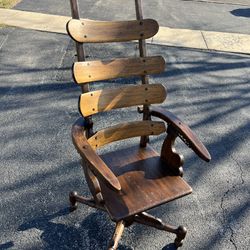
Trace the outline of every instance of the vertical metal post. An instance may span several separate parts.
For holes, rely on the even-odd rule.
[[[80,19],[78,4],[78,0],[70,0],[71,12],[73,20],[74,19]],[[85,61],[85,56],[84,52],[83,43],[76,42],[76,46],[77,58],[78,61]],[[91,116],[87,117],[85,117],[85,120],[88,125],[87,128],[87,132],[86,136],[89,137],[93,134],[92,127],[93,124]],[[83,84],[85,85],[81,85],[82,94],[83,93],[89,92],[89,84]]]
[[[138,21],[143,19],[142,7],[142,3],[141,0],[135,0],[136,17]],[[139,41],[139,45],[140,57],[143,57],[147,56],[146,46],[146,42],[145,39],[140,39]],[[149,120],[149,105],[143,105],[143,120]],[[142,136],[140,142],[140,146],[145,148],[149,139],[148,136]],[[149,84],[149,77],[146,75],[141,77],[142,83],[143,84]]]
[[[80,19],[78,5],[78,1],[76,0],[70,0],[71,10],[72,18],[75,19]],[[77,58],[78,61],[85,61],[85,57],[84,53],[83,44],[78,42],[76,42],[76,46]],[[82,88],[82,92],[84,93],[89,91],[89,87],[88,84],[86,84],[81,86]]]

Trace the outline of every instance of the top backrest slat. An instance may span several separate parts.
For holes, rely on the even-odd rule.
[[[145,39],[152,37],[157,33],[159,29],[159,25],[155,20],[151,19],[138,20],[126,21],[98,21],[88,20],[80,19],[82,20],[72,19],[67,24],[67,32],[75,41],[83,43],[94,43],[117,42],[121,42],[134,40]]]

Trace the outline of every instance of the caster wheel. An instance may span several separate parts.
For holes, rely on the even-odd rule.
[[[69,198],[70,204],[69,211],[72,212],[76,210],[77,208],[77,202],[75,197],[77,194],[77,192],[73,191],[71,193],[70,191]]]
[[[174,242],[176,247],[177,248],[182,246],[183,244],[183,239],[185,238],[187,231],[187,229],[185,227],[181,226],[179,226],[177,230],[177,236]]]
[[[175,239],[174,243],[176,247],[177,248],[181,247],[183,244],[183,240],[179,241],[178,239]]]

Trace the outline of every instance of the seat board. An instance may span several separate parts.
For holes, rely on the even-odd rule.
[[[180,176],[174,176],[167,170],[167,166],[160,158],[159,154],[149,146],[145,148],[141,148],[138,146],[109,153],[100,156],[104,161],[117,176],[122,188],[122,190],[120,194],[112,190],[105,185],[101,183],[101,187],[106,207],[112,219],[117,221],[136,214],[154,207],[189,194],[193,191],[191,188]]]

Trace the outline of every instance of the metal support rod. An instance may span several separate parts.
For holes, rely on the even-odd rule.
[[[80,19],[78,4],[78,0],[70,0],[71,12],[73,20],[74,19]],[[76,42],[77,62],[78,61],[85,61],[85,56],[84,52],[83,43]],[[80,86],[83,94],[84,93],[89,92],[89,84],[84,84]],[[87,132],[86,136],[89,137],[93,134],[93,131],[91,126],[88,129],[87,127]],[[90,125],[91,125],[93,124],[91,116],[87,117],[85,117],[86,122]]]
[[[78,1],[76,0],[70,0],[71,10],[72,18],[75,19],[80,19],[78,5]],[[85,57],[84,53],[83,44],[78,42],[76,42],[77,59],[79,61],[85,61]],[[89,91],[88,86],[89,88],[88,84],[80,86],[82,87],[82,92],[84,93]]]
[[[142,4],[141,0],[135,0],[136,16],[137,20],[141,20],[143,19]],[[139,41],[139,45],[140,57],[146,57],[147,55],[146,47],[146,43],[145,39],[140,39]],[[148,120],[150,119],[149,112],[149,105],[143,105],[143,120]],[[140,142],[140,146],[142,147],[146,147],[148,140],[148,136],[142,136]],[[142,84],[149,84],[149,77],[146,75],[145,75],[141,77]]]

